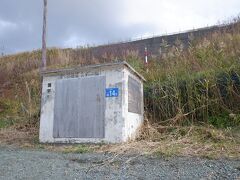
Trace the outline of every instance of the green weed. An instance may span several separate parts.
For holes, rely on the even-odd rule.
[[[91,152],[91,148],[90,150],[89,146],[85,145],[77,145],[73,146],[65,148],[66,149],[62,152],[67,153],[81,153],[79,154]]]

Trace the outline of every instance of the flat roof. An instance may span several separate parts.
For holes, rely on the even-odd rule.
[[[130,64],[125,61],[119,61],[121,62],[106,63],[100,64],[96,64],[84,66],[79,66],[71,68],[53,69],[45,70],[41,71],[41,75],[44,76],[51,76],[61,74],[68,74],[72,72],[76,73],[85,71],[89,69],[94,69],[108,67],[112,67],[121,65],[126,67],[134,74],[144,81],[146,81],[144,77],[133,68]]]

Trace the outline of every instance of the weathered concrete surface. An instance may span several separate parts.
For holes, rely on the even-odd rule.
[[[112,179],[116,180],[135,179],[161,179],[165,180],[170,179],[225,179],[236,180],[240,178],[240,160],[228,160],[224,159],[216,160],[203,159],[199,158],[181,157],[177,157],[167,158],[152,156],[126,155],[121,155],[117,156],[109,154],[69,154],[55,153],[44,151],[34,151],[4,148],[0,148],[0,179],[5,180],[26,179],[37,180],[42,179],[47,180],[74,179],[78,180],[87,179]]]
[[[84,68],[79,71],[77,69],[69,70],[56,71],[53,73],[48,73],[43,76],[42,97],[42,103],[40,123],[40,142],[47,143],[45,142],[54,143],[84,143],[88,142],[97,143],[101,142],[114,143],[122,142],[126,141],[130,139],[134,139],[137,131],[143,121],[143,107],[140,114],[137,114],[128,112],[128,85],[127,85],[129,77],[133,78],[141,84],[141,98],[135,101],[141,101],[142,107],[143,105],[143,79],[130,67],[125,65],[125,63],[120,63],[113,66],[96,66],[89,68]],[[97,77],[99,76],[104,77],[106,86],[105,88],[119,88],[119,97],[105,97],[104,128],[104,137],[83,138],[76,137],[70,136],[63,137],[54,135],[54,120],[57,116],[56,113],[54,117],[54,108],[59,107],[55,105],[56,87],[56,83],[60,80],[75,79],[84,77]],[[62,115],[67,121],[67,116]],[[90,107],[88,111],[91,111]],[[67,130],[71,132],[71,129]],[[59,126],[63,127],[62,124]]]

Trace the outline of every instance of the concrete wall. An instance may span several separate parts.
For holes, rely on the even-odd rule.
[[[97,143],[101,142],[114,143],[122,142],[134,137],[136,130],[140,125],[143,119],[142,115],[138,115],[133,113],[127,113],[128,109],[127,80],[129,74],[131,74],[127,69],[122,66],[117,68],[110,68],[103,70],[101,68],[90,70],[86,72],[77,73],[73,74],[71,73],[62,75],[46,76],[46,74],[43,78],[42,91],[42,103],[40,123],[40,133],[39,137],[41,142],[46,143],[85,143],[90,142]],[[66,78],[72,78],[90,76],[94,76],[97,75],[101,75],[106,77],[106,88],[116,87],[119,88],[119,97],[106,97],[105,122],[105,138],[53,138],[54,107],[55,89],[55,84],[56,80]],[[51,90],[52,91],[48,92],[48,83],[51,83]],[[136,78],[133,74],[132,76]]]
[[[181,32],[167,35],[157,36],[149,38],[136,40],[127,42],[108,44],[110,45],[103,45],[91,48],[91,53],[94,57],[99,59],[100,58],[104,55],[108,55],[110,57],[125,57],[127,53],[125,52],[130,51],[138,51],[140,56],[144,57],[144,51],[146,46],[148,48],[149,56],[153,56],[158,57],[164,56],[167,51],[171,48],[175,46],[179,46],[178,42],[181,42],[181,46],[184,50],[185,49],[189,47],[189,42],[190,42],[194,39],[198,39],[206,37],[210,34],[216,32],[225,32],[223,31],[231,32],[232,28],[238,24],[229,24],[231,25],[221,26],[214,26],[196,29],[190,30],[185,32]]]

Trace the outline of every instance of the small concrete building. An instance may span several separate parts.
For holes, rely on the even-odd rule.
[[[143,99],[143,84],[144,78],[138,73],[126,62],[113,63],[94,65],[69,69],[47,70],[42,73],[43,78],[42,91],[41,117],[40,120],[40,142],[45,143],[98,143],[102,142],[109,143],[114,143],[125,142],[134,139],[139,128],[143,122],[143,114],[144,110]]]

